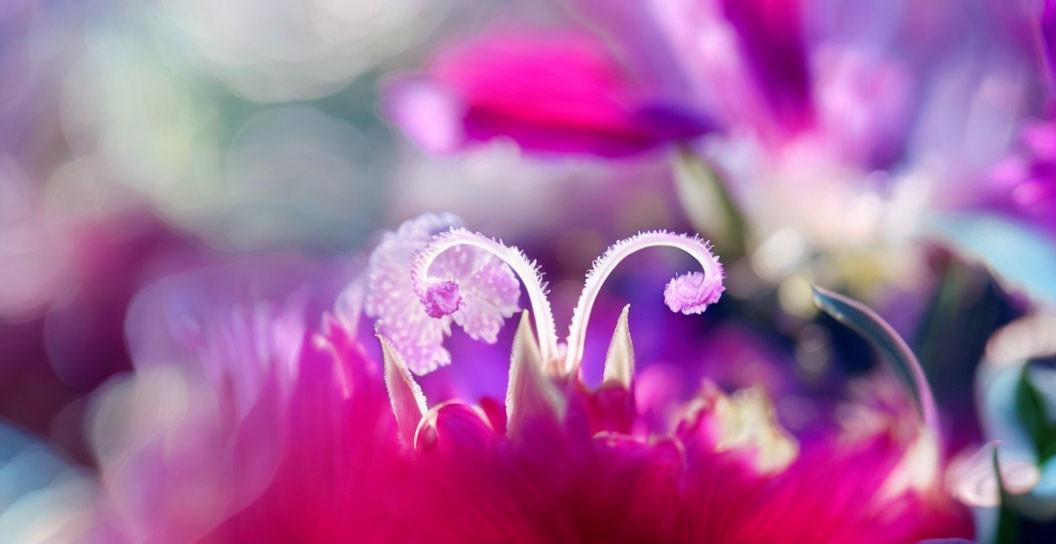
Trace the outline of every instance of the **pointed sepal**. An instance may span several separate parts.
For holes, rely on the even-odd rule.
[[[416,431],[421,420],[427,411],[426,400],[421,389],[412,377],[401,354],[387,338],[379,334],[378,337],[382,347],[384,362],[384,377],[392,409],[396,420],[401,442],[406,445],[413,445]]]
[[[617,385],[630,391],[633,380],[634,372],[634,356],[632,340],[629,330],[628,317],[630,305],[626,305],[623,309],[617,322],[612,339],[606,354],[602,386]]]
[[[565,405],[564,399],[556,387],[546,376],[543,371],[543,361],[530,324],[528,311],[524,311],[517,329],[513,343],[509,382],[506,400],[507,422],[507,433],[512,437],[517,436],[529,422],[541,418],[559,418],[563,416]]]
[[[915,404],[924,425],[930,432],[937,433],[940,428],[933,395],[922,367],[911,349],[892,327],[871,309],[859,302],[817,286],[813,286],[814,301],[817,306],[833,318],[861,334],[886,355],[886,360],[904,383]]]

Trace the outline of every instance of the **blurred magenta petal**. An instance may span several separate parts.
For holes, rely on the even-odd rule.
[[[749,68],[774,114],[785,128],[791,132],[807,127],[812,121],[812,93],[804,31],[803,13],[806,2],[802,0],[724,0],[722,4],[725,16],[736,30],[740,45]]]
[[[666,142],[689,139],[709,131],[709,123],[686,108],[649,93],[649,88],[636,81],[602,41],[584,32],[548,30],[509,26],[494,28],[470,40],[448,46],[435,57],[423,74],[398,76],[386,87],[386,112],[421,148],[434,153],[450,153],[471,144],[503,137],[513,139],[525,149],[538,152],[581,153],[610,157],[634,154]]]
[[[597,24],[635,68],[664,93],[707,113],[725,130],[752,130],[767,145],[775,145],[812,126],[815,107],[809,36],[805,35],[811,5],[797,0],[687,0],[635,2],[613,9],[608,2],[593,0],[572,0],[573,4],[585,19]]]
[[[108,510],[113,513],[113,526],[131,541],[184,542],[202,538],[259,498],[276,478],[290,444],[307,444],[302,431],[315,438],[336,436],[336,431],[321,421],[305,422],[298,418],[297,402],[304,396],[323,403],[357,389],[354,372],[360,367],[342,367],[340,358],[364,356],[354,345],[343,344],[338,354],[315,332],[323,329],[322,315],[351,276],[338,262],[278,257],[253,259],[172,276],[152,284],[137,297],[129,312],[127,330],[136,373],[112,380],[96,397],[91,412],[90,438],[99,466]],[[310,386],[320,372],[325,378],[325,386]],[[340,327],[334,319],[329,330]]]
[[[357,341],[333,321],[327,327],[328,331],[316,337],[300,354],[297,384],[284,411],[283,419],[258,428],[254,432],[268,435],[276,422],[287,435],[285,452],[267,489],[259,499],[216,529],[204,542],[331,542],[335,541],[392,542],[394,528],[389,520],[393,511],[406,507],[395,500],[394,489],[407,479],[407,465],[400,453],[396,427],[378,366],[368,358]]]
[[[1028,122],[1020,132],[1018,149],[994,167],[979,196],[983,207],[998,211],[1018,221],[1032,224],[1045,232],[1056,234],[1056,121],[1049,120]]]
[[[321,348],[311,343],[311,315],[318,316],[332,304],[341,283],[349,281],[339,266],[324,266],[311,260],[274,258],[252,260],[175,275],[152,284],[137,297],[128,313],[127,332],[136,373],[112,380],[94,401],[91,416],[90,439],[101,470],[101,480],[116,527],[132,541],[182,542],[199,539],[259,497],[274,476],[290,439],[288,403],[296,393],[305,355]],[[334,379],[331,387],[340,388],[341,381]],[[302,287],[306,281],[315,285],[312,289]]]
[[[261,389],[275,385],[284,393],[297,373],[297,362],[309,331],[322,324],[322,313],[332,308],[337,295],[358,271],[352,270],[341,260],[276,255],[240,259],[162,278],[140,291],[130,305],[125,324],[126,335],[134,366],[138,369],[179,364],[227,395],[237,406],[237,415],[243,417],[261,398]]]
[[[842,432],[797,436],[783,429],[765,390],[758,386],[728,394],[707,382],[691,398],[663,400],[657,396],[667,378],[643,379],[640,405],[633,374],[595,388],[542,359],[526,312],[515,339],[505,410],[489,401],[473,405],[461,399],[393,413],[382,370],[342,321],[321,309],[338,300],[341,289],[329,287],[327,270],[281,260],[207,269],[158,281],[138,297],[128,322],[137,372],[113,381],[93,404],[91,434],[100,469],[105,529],[119,531],[117,540],[163,542],[508,542],[633,540],[675,542],[774,542],[791,535],[812,542],[893,543],[971,534],[964,513],[937,489],[906,486],[898,476],[908,457],[897,414]],[[396,420],[421,415],[411,440],[408,425]],[[634,357],[631,338],[623,338],[621,357]],[[657,413],[652,408],[668,401],[680,406]],[[471,359],[491,352],[464,352]],[[401,357],[385,364],[405,365]],[[656,416],[669,421],[653,426]]]

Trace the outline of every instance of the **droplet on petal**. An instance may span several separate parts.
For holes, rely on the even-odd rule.
[[[672,279],[665,288],[664,294],[665,304],[674,312],[680,312],[687,315],[692,314],[698,314],[704,312],[707,306],[718,301],[724,289],[721,277],[710,279],[700,272],[691,272]]]

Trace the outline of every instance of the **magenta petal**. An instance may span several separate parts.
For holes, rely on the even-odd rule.
[[[725,16],[736,29],[740,44],[752,73],[775,115],[790,129],[803,128],[811,119],[811,84],[802,29],[802,8],[800,0],[759,0],[755,1],[725,0],[724,5]]]
[[[645,91],[617,61],[607,46],[588,34],[571,31],[558,32],[515,28],[501,28],[447,49],[436,58],[424,76],[402,78],[391,83],[386,90],[386,109],[391,118],[424,150],[441,154],[473,142],[485,142],[501,136],[513,139],[525,149],[538,152],[583,153],[612,157],[636,153],[666,141],[691,138],[711,129],[702,118]]]
[[[1001,212],[1019,221],[1025,222],[1047,234],[1056,233],[1056,121],[1049,119],[1026,124],[1021,130],[1019,148],[997,164],[991,171],[988,179],[979,195],[978,207]]]

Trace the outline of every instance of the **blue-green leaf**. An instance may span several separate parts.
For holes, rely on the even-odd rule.
[[[1022,292],[1039,302],[1049,305],[1056,305],[1056,244],[1053,240],[1022,224],[1000,216],[989,214],[976,213],[941,215],[931,221],[931,232],[941,241],[963,256],[983,262],[1008,288]]]
[[[815,304],[838,321],[858,332],[873,343],[883,354],[910,391],[922,420],[934,429],[938,422],[933,399],[924,374],[918,360],[904,340],[875,312],[863,304],[833,292],[813,286]]]

